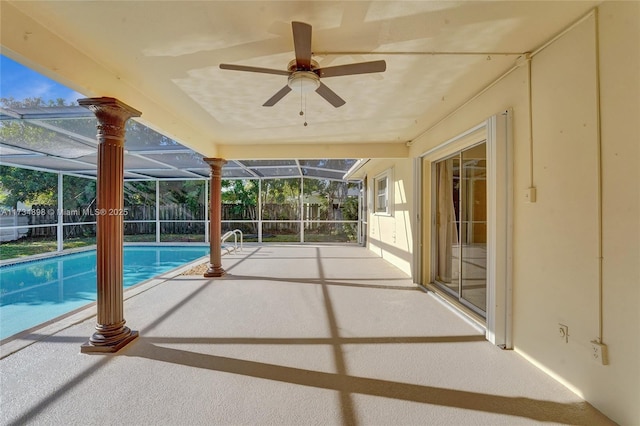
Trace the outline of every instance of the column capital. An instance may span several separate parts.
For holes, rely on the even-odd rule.
[[[220,158],[206,158],[206,157],[202,159],[210,166],[210,175],[212,178],[215,177],[221,177],[222,175],[222,167],[228,162],[224,159]]]
[[[210,165],[212,168],[215,167],[221,167],[228,162],[226,160],[222,158],[211,158],[205,157],[204,156],[203,161]]]
[[[108,97],[100,97],[98,98],[86,98],[78,99],[78,104],[88,109],[93,112],[98,120],[97,130],[98,128],[98,140],[102,142],[106,139],[124,140],[125,130],[125,124],[128,119],[141,116],[141,112],[125,104],[117,99]]]

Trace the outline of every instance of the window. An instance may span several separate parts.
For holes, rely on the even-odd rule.
[[[375,177],[374,188],[375,193],[374,200],[374,206],[375,214],[387,215],[391,215],[391,193],[389,190],[391,178],[391,170],[389,169]]]

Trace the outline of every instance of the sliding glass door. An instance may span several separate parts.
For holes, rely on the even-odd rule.
[[[457,153],[436,163],[436,197],[435,201],[436,213],[436,247],[435,280],[437,285],[479,314],[486,317],[487,261],[487,215],[486,178],[487,174],[486,143],[481,143]]]

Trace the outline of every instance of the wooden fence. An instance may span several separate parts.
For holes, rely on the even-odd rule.
[[[197,205],[177,204],[160,205],[158,212],[162,234],[205,234],[205,207],[202,203]],[[94,206],[62,210],[64,224],[63,233],[65,238],[69,238],[95,235],[95,225],[83,223],[96,221]],[[155,206],[143,205],[125,205],[125,235],[145,234],[154,234],[156,225]],[[29,228],[28,237],[55,237],[57,233],[56,227],[58,218],[57,206],[41,205],[33,205],[31,211],[39,214],[28,214],[28,225],[52,225],[50,226]],[[300,206],[295,204],[263,204],[262,209],[262,219],[266,221],[300,221]],[[247,206],[234,204],[222,204],[222,221],[258,221],[258,207],[253,205]],[[329,210],[319,204],[304,204],[303,209],[304,220],[342,220],[341,211]],[[286,222],[268,223],[264,223],[264,231],[277,233],[294,234],[299,232],[299,222]],[[245,228],[248,233],[256,233],[255,224],[238,222],[235,227]]]

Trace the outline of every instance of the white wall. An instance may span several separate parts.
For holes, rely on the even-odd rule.
[[[602,5],[600,12],[601,84],[602,124],[603,200],[603,300],[604,340],[610,347],[610,367],[590,369],[592,373],[584,385],[587,398],[621,424],[640,423],[640,165],[640,2],[626,2]]]
[[[640,46],[640,2],[606,2],[599,9],[599,32],[595,13],[532,58],[532,94],[533,138],[531,147],[529,135],[529,103],[526,67],[517,69],[483,94],[417,140],[411,148],[410,156],[415,157],[474,126],[497,112],[513,107],[514,119],[513,341],[515,350],[560,380],[614,420],[622,424],[636,424],[640,418],[640,197],[639,155],[640,137]],[[402,215],[391,218],[370,216],[370,248],[406,271],[411,262],[401,254],[412,250],[407,238],[420,231],[400,228],[410,221],[403,216],[414,208],[409,185],[405,186],[408,205],[402,207]],[[592,359],[590,341],[600,337],[599,261],[600,243],[598,210],[602,208],[602,238],[603,342],[608,346],[610,365],[602,366]],[[398,179],[409,183],[411,164],[402,160],[369,163],[366,172],[370,178],[392,164]],[[525,198],[532,170],[538,201],[530,204]],[[602,145],[602,203],[598,195],[599,135]],[[570,337],[567,344],[559,336],[558,323],[568,324]],[[600,103],[598,99],[597,40],[600,50]],[[430,197],[426,188],[423,196]]]

